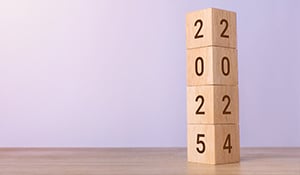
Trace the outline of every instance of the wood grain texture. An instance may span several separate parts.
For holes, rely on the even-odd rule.
[[[186,16],[186,46],[188,49],[201,47],[214,46],[236,48],[237,44],[236,27],[236,13],[234,12],[212,8],[202,10],[188,13]],[[225,28],[225,22],[221,22],[224,18],[228,23],[226,31]],[[194,38],[198,31],[199,31],[199,35],[202,35],[202,37]],[[220,37],[224,30],[225,30],[224,36],[225,35],[229,37]],[[202,26],[199,21],[197,24],[197,20],[202,20]],[[201,26],[201,30],[199,30],[200,26]]]
[[[202,174],[209,175],[217,174],[246,175],[258,174],[269,175],[300,175],[300,148],[241,148],[241,159],[240,163],[220,165],[206,165],[195,163],[188,163],[186,157],[186,148],[30,148],[2,148],[0,151],[0,174],[27,175],[39,174],[46,175],[64,174],[65,175],[97,175],[101,174],[110,175],[166,175],[198,175]]]
[[[238,86],[187,86],[187,123],[190,124],[239,124],[239,105]],[[200,99],[199,96],[203,96]]]

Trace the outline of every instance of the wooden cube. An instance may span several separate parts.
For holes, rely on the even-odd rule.
[[[235,124],[239,123],[239,118],[238,116],[239,112],[238,103],[239,105],[238,90],[238,86],[188,86],[187,89],[187,123],[190,124]]]
[[[237,51],[236,49],[217,47],[205,47],[203,48],[199,48],[191,49],[187,50],[187,86],[208,85],[238,85],[238,78]]]
[[[189,162],[194,162],[210,164],[221,164],[228,163],[239,162],[240,158],[240,152],[239,129],[239,125],[188,125],[188,138],[187,153]]]
[[[186,19],[186,40],[187,48],[194,48],[210,46],[218,46],[225,47],[236,48],[237,44],[236,29],[236,13],[228,11],[213,8],[210,8],[199,11],[192,12],[187,14]]]

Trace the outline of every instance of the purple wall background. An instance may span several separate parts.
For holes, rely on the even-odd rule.
[[[130,0],[126,1],[116,0],[43,0],[1,0],[0,5],[0,128],[1,147],[52,146],[98,146],[102,147],[145,146],[186,146],[185,51],[185,14],[189,11],[210,7],[216,7],[236,11],[238,15],[238,36],[241,146],[300,146],[300,53],[300,2],[295,0],[285,1],[276,0],[256,1],[184,1],[180,0],[146,1]]]

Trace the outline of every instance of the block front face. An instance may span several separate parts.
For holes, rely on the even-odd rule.
[[[212,45],[212,9],[205,9],[203,10],[189,13],[186,17],[186,40],[187,48],[195,48],[207,46]]]
[[[186,32],[187,48],[194,48],[210,46],[218,46],[225,47],[236,48],[236,14],[233,12],[216,9],[210,8],[199,11],[189,13],[186,17]]]
[[[193,124],[208,123],[213,124],[214,122],[214,106],[213,102],[214,94],[214,87],[212,86],[196,86],[194,87],[190,86],[192,87],[187,87],[187,120],[188,124]]]
[[[239,122],[239,118],[238,116],[239,112],[238,103],[239,103],[238,98],[238,90],[237,86],[191,86],[187,88],[187,120],[188,124],[235,124]]]
[[[215,164],[216,160],[215,157],[215,132],[214,125],[188,125],[188,129],[187,133],[188,133],[187,149],[187,153],[188,161],[191,162],[197,162],[202,163]]]
[[[194,162],[212,164],[220,164],[238,162],[240,159],[240,153],[239,130],[239,125],[188,125],[188,162]]]
[[[237,68],[237,53],[236,49],[217,47],[206,47],[202,48],[191,49],[187,50],[187,86],[210,85],[238,85]]]
[[[187,85],[189,86],[204,85],[213,84],[213,62],[212,53],[213,49],[210,47],[205,47],[203,48],[199,48],[187,50]]]

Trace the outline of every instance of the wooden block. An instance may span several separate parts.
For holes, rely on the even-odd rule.
[[[186,19],[186,40],[187,48],[194,48],[210,46],[218,46],[225,47],[236,48],[237,44],[236,29],[236,13],[234,12],[211,8],[193,12],[187,14]]]
[[[240,153],[239,130],[239,125],[188,125],[188,144],[187,148],[188,160],[190,162],[194,162],[210,164],[221,164],[228,163],[239,162],[240,158]]]
[[[239,108],[238,87],[236,86],[188,86],[187,89],[187,123],[190,124],[235,124],[239,123],[239,118],[238,116],[239,112]]]
[[[236,49],[217,47],[206,47],[202,48],[191,49],[187,50],[187,86],[208,85],[238,85],[238,74],[237,55],[237,51]]]

